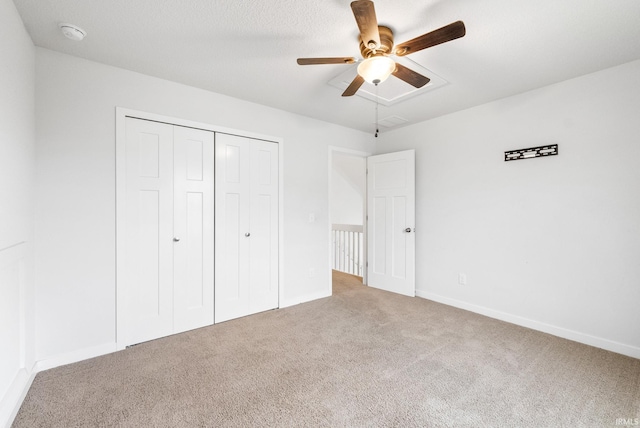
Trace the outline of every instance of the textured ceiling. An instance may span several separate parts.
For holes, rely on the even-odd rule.
[[[178,82],[357,129],[371,131],[374,126],[374,102],[360,97],[343,98],[339,89],[327,83],[344,71],[343,65],[297,66],[297,57],[354,56],[360,59],[357,27],[347,0],[301,1],[297,0],[13,0],[35,45],[95,61]],[[640,58],[640,0],[376,0],[375,4],[378,21],[394,30],[396,44],[458,20],[464,21],[467,29],[465,37],[413,54],[408,58],[445,79],[446,85],[390,106],[380,106],[379,118],[394,116],[409,120],[398,126],[414,123],[631,61]],[[58,28],[60,22],[72,23],[84,29],[88,34],[83,42],[74,42],[63,37]]]

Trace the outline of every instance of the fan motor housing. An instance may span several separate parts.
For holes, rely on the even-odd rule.
[[[392,49],[394,40],[393,35],[393,31],[389,27],[383,26],[378,26],[380,41],[380,47],[377,49],[372,49],[367,46],[361,41],[359,45],[361,53],[363,58],[369,58],[373,56],[386,55],[391,54]]]

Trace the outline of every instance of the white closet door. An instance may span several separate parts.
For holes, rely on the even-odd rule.
[[[249,235],[249,180],[243,179],[249,170],[249,145],[244,138],[219,133],[216,137],[216,171],[215,248],[215,323],[242,316],[248,312],[247,304],[249,289],[249,271],[244,264],[249,255]]]
[[[256,313],[278,307],[278,144],[270,142],[254,140],[251,146],[250,169],[251,173],[250,204],[250,243],[249,266],[250,272],[249,313]]]
[[[173,265],[172,261],[173,231],[173,126],[154,122],[126,118],[126,198],[125,247],[126,256],[124,270],[126,297],[126,312],[127,338],[123,341],[128,344],[137,343],[172,334],[173,328]]]
[[[214,298],[214,140],[214,133],[191,128],[174,127],[174,235],[173,239],[174,287],[174,333],[180,332],[213,324]]]
[[[278,306],[278,144],[219,133],[216,137],[216,201],[215,298],[215,321],[219,322],[274,308]]]
[[[210,132],[139,119],[127,118],[126,122],[125,229],[124,283],[125,305],[125,323],[123,344],[134,344],[212,324],[214,304],[214,133]]]

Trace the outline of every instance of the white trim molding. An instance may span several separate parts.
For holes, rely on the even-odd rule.
[[[42,371],[96,357],[108,354],[116,351],[116,343],[105,344],[72,352],[38,361],[30,370],[23,368],[17,373],[12,383],[0,401],[0,426],[9,428],[17,415],[24,400],[37,374]]]
[[[117,351],[116,343],[112,342],[88,348],[78,350],[37,361],[35,368],[36,373],[42,371],[77,362],[93,358],[112,353]]]
[[[17,415],[22,404],[31,386],[36,374],[36,370],[28,370],[23,368],[19,370],[10,386],[0,400],[0,426],[9,428]]]
[[[583,333],[552,325],[485,307],[454,299],[425,291],[416,289],[416,296],[454,307],[472,312],[503,321],[577,342],[635,358],[640,359],[640,348]]]
[[[329,289],[328,293],[326,290],[319,292],[302,296],[297,298],[285,300],[280,300],[280,308],[289,307],[308,302],[323,298],[331,297],[332,293]]]
[[[1,307],[4,328],[18,330],[8,335],[3,332],[4,344],[2,359],[2,375],[3,383],[0,387],[0,426],[10,426],[18,411],[28,391],[34,376],[32,356],[30,351],[32,347],[31,340],[33,326],[28,316],[27,300],[30,293],[28,289],[30,280],[27,275],[27,264],[30,253],[28,241],[21,241],[0,250],[0,285],[7,300],[3,301]]]

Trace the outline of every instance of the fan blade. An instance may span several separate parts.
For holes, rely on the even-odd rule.
[[[456,39],[462,37],[466,34],[466,30],[463,21],[458,21],[403,43],[396,46],[395,53],[398,56],[404,56],[430,47]]]
[[[364,45],[372,49],[376,49],[381,46],[377,20],[373,2],[368,0],[358,0],[351,3],[351,7],[360,32],[360,37]]]
[[[392,74],[396,77],[417,88],[420,88],[427,84],[430,80],[429,78],[422,75],[396,62],[396,70]]]
[[[352,82],[346,89],[343,93],[342,95],[343,97],[350,96],[354,95],[360,87],[361,87],[365,80],[360,75],[356,75],[356,76]]]
[[[356,62],[356,59],[352,57],[335,57],[331,58],[298,58],[296,62],[300,65],[306,65],[327,64],[352,64]]]

